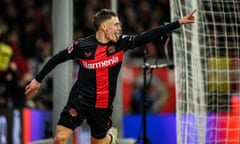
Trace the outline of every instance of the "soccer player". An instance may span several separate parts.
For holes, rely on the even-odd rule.
[[[120,70],[124,54],[127,50],[132,49],[145,44],[166,34],[179,27],[183,24],[194,23],[194,18],[193,14],[197,11],[194,10],[184,17],[172,23],[166,25],[153,28],[137,35],[122,35],[120,22],[118,16],[112,11],[108,9],[102,9],[96,13],[93,19],[93,23],[96,33],[85,38],[81,38],[69,46],[52,57],[25,89],[25,95],[32,97],[36,95],[41,84],[41,82],[48,73],[57,65],[68,60],[77,60],[80,68],[77,81],[75,83],[72,88],[67,102],[61,113],[60,118],[56,127],[56,132],[54,140],[54,144],[65,144],[72,133],[74,129],[81,125],[85,118],[91,129],[91,144],[117,144],[116,133],[111,127],[112,122],[111,119],[113,106],[112,104],[115,96],[117,79],[118,74]]]

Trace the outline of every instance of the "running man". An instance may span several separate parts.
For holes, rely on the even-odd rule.
[[[93,19],[93,23],[96,33],[85,38],[81,38],[63,50],[53,56],[36,76],[25,89],[25,95],[32,97],[36,95],[43,79],[57,65],[68,60],[74,60],[78,61],[80,67],[77,81],[75,83],[72,88],[67,102],[61,113],[60,118],[56,127],[56,131],[54,140],[54,144],[65,144],[72,134],[74,129],[81,125],[85,118],[91,129],[91,144],[117,144],[116,133],[112,131],[112,120],[111,120],[113,105],[112,106],[116,90],[117,79],[121,66],[124,54],[127,50],[132,49],[145,44],[162,36],[168,33],[184,24],[193,23],[195,22],[193,14],[197,11],[194,10],[184,17],[170,24],[153,28],[137,35],[122,35],[120,22],[118,16],[112,11],[108,9],[102,9],[96,13]]]

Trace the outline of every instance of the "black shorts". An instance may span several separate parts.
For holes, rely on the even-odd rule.
[[[109,129],[111,128],[112,124],[112,119],[111,121],[112,113],[112,108],[102,109],[104,108],[97,108],[88,105],[83,102],[77,102],[75,99],[74,102],[69,102],[64,108],[61,114],[60,118],[58,122],[58,125],[60,125],[64,126],[73,130],[82,124],[85,119],[87,120],[87,122],[91,129],[91,136],[94,136],[92,137],[100,139],[104,137]]]

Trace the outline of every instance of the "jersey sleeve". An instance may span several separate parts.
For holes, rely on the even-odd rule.
[[[145,44],[156,39],[160,38],[160,37],[169,33],[175,29],[179,28],[180,26],[179,22],[177,21],[176,21],[169,24],[161,26],[155,27],[139,34],[137,35],[125,35],[121,36],[121,40],[120,45],[124,47],[125,51],[127,49],[131,49]]]
[[[74,43],[67,47],[67,48],[52,56],[40,71],[36,76],[35,79],[39,82],[41,82],[49,72],[53,70],[57,65],[64,62],[68,60],[75,59],[77,55],[78,51],[78,44],[79,43],[75,42]]]

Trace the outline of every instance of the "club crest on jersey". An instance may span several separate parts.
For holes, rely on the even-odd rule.
[[[111,47],[110,45],[107,49],[108,53],[111,54],[115,52],[116,50],[115,46],[113,44]]]
[[[68,49],[68,53],[71,53],[73,50],[73,44],[72,44],[66,49]]]

